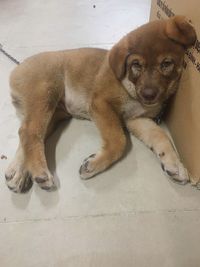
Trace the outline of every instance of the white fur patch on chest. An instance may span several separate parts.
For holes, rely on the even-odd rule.
[[[73,117],[85,119],[90,119],[89,112],[87,95],[85,93],[84,95],[84,90],[77,90],[77,88],[74,88],[70,86],[67,84],[65,84],[65,105],[67,110]]]
[[[139,117],[145,114],[146,112],[146,111],[141,104],[137,101],[133,99],[130,99],[123,104],[122,109],[124,119],[134,118]]]

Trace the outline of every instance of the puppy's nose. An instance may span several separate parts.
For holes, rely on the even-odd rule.
[[[145,89],[141,90],[141,94],[144,99],[150,101],[154,100],[155,99],[157,95],[157,91],[155,89],[151,88],[143,88]]]

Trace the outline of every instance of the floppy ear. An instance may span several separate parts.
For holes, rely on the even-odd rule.
[[[123,39],[120,41],[115,45],[113,47],[110,51],[109,54],[109,62],[110,66],[113,71],[115,75],[118,80],[122,80],[124,78],[126,70],[126,60],[129,54],[128,47],[128,46],[125,40]]]
[[[175,16],[166,21],[166,35],[171,39],[175,41],[184,46],[187,48],[191,46],[195,43],[197,36],[196,38],[196,33],[194,29],[184,16]]]

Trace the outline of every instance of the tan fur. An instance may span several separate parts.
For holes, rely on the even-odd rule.
[[[166,134],[163,129],[156,125],[152,120],[145,118],[140,118],[133,120],[127,120],[127,127],[131,132],[148,146],[156,155],[161,162],[161,165],[164,171],[176,181],[183,184],[187,183],[189,179],[188,174],[186,170],[181,163],[179,158],[176,153],[170,140]]]
[[[9,167],[6,173],[8,187],[15,192],[27,191],[30,186],[29,180],[37,182],[41,188],[48,190],[54,188],[53,176],[49,172],[45,156],[45,140],[52,132],[60,120],[72,117],[84,118],[93,120],[98,128],[102,139],[102,147],[96,154],[91,156],[84,161],[80,169],[80,178],[87,179],[104,170],[120,158],[125,148],[126,142],[123,126],[126,122],[129,129],[147,144],[151,143],[155,150],[159,150],[158,146],[163,147],[169,158],[179,163],[175,154],[168,139],[161,129],[152,122],[143,120],[136,119],[140,117],[154,118],[159,112],[163,103],[169,96],[171,92],[175,93],[180,78],[184,49],[180,44],[183,40],[185,46],[194,42],[193,38],[195,33],[192,27],[186,24],[186,37],[183,24],[177,36],[179,44],[168,38],[175,35],[176,30],[172,31],[177,24],[183,22],[183,18],[179,18],[176,23],[172,23],[173,19],[164,21],[156,21],[145,25],[130,33],[117,43],[110,51],[92,48],[85,48],[63,51],[42,53],[28,58],[13,71],[10,78],[11,94],[13,98],[13,102],[22,115],[22,124],[19,131],[20,141],[19,150],[13,162]],[[166,57],[173,59],[172,65],[161,67]],[[176,180],[184,180],[177,174],[172,174]],[[188,27],[194,34],[188,32]],[[151,94],[155,94],[153,101]],[[159,141],[157,146],[155,139]],[[180,34],[184,34],[184,39]]]

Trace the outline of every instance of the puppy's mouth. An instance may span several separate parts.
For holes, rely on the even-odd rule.
[[[143,106],[149,107],[153,107],[158,105],[160,103],[157,101],[153,101],[155,102],[150,101],[146,101],[142,100],[141,102]]]
[[[159,92],[151,89],[144,89],[146,90],[142,90],[139,92],[137,94],[138,97],[140,102],[145,106],[152,107],[158,105],[160,101],[160,97],[161,97]]]
[[[155,98],[150,100],[150,99],[145,98],[139,95],[138,94],[138,98],[140,102],[143,106],[147,106],[150,107],[156,106],[158,105],[160,101],[158,100],[160,99],[159,96]]]

